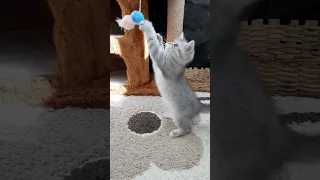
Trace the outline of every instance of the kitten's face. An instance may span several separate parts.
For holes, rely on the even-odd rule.
[[[183,32],[179,37],[172,42],[167,42],[165,45],[165,53],[166,59],[170,59],[175,61],[180,64],[185,65],[192,61],[194,56],[194,47],[195,43],[193,40],[189,42],[185,39]]]

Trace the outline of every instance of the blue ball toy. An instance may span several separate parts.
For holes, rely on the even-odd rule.
[[[136,11],[136,10],[132,12],[131,15],[132,18],[135,23],[138,24],[142,21],[144,20],[144,18],[143,14],[139,11]]]

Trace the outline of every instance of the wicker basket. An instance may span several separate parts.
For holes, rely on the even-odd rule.
[[[267,24],[263,24],[263,20],[253,20],[249,26],[247,22],[243,22],[238,41],[239,45],[247,52],[254,63],[266,87],[272,95],[291,96],[298,96],[320,98],[320,28],[317,21],[306,21],[304,25],[299,25],[299,20],[292,20],[289,25],[280,25],[280,20],[270,19]]]

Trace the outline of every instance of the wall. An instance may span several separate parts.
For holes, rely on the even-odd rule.
[[[248,20],[255,19],[281,19],[281,23],[285,24],[290,22],[290,20],[294,19],[301,20],[301,23],[306,20],[320,20],[320,13],[319,9],[320,5],[320,1],[316,0],[276,0],[278,1],[272,0],[264,0],[254,4],[248,7],[244,12],[242,18],[243,20],[250,19]]]
[[[49,8],[46,0],[2,0],[0,3],[0,32],[12,30],[23,29],[44,28],[52,28],[53,24],[53,18]]]
[[[188,40],[195,40],[196,47],[195,48],[195,56],[193,62],[188,66],[195,67],[210,67],[210,47],[209,43],[210,35],[210,0],[186,0],[185,8],[184,27],[184,31],[185,35]]]
[[[305,20],[320,20],[320,13],[319,9],[320,5],[320,0],[263,0],[262,1],[254,4],[248,7],[243,13],[242,20],[261,19],[270,19],[272,18],[281,19],[281,23],[285,24],[289,23],[291,19],[296,19],[300,20],[300,23],[303,24]],[[196,67],[210,67],[210,48],[209,44],[210,28],[210,0],[186,0],[185,11],[184,30],[188,40],[194,39],[196,42],[196,54],[193,63],[189,66]]]
[[[115,18],[121,18],[122,14],[121,16],[121,9],[119,5],[116,0],[110,0],[110,34],[113,35],[124,35],[124,31],[119,27],[115,20],[117,19]]]
[[[121,18],[121,9],[119,5],[116,1],[117,0],[110,0],[110,35],[123,35],[124,33],[124,32],[118,25],[115,20],[117,18]],[[120,56],[112,54],[108,57],[110,57],[110,61],[109,66],[111,72],[114,71],[124,71],[126,70],[126,66],[123,60]]]

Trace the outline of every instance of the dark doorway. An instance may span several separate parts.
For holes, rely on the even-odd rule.
[[[119,27],[115,20],[122,17],[121,10],[120,6],[119,5],[116,0],[111,0],[110,3],[110,36],[122,36],[124,35],[124,31]],[[111,54],[110,55],[110,65],[109,67],[111,72],[116,71],[126,71],[126,66],[123,60],[119,55]]]
[[[152,22],[157,33],[161,34],[164,38],[166,37],[167,27],[167,0],[163,0],[161,1],[150,1],[148,2],[149,20]],[[150,72],[153,73],[152,61],[150,61],[149,66]],[[149,58],[151,58],[150,56]]]
[[[0,2],[0,22],[1,20],[0,29],[0,76],[15,76],[19,75],[23,76],[28,75],[45,75],[53,73],[55,65],[55,48],[53,40],[53,24],[54,22],[53,17],[46,1],[42,0],[31,0],[27,1],[13,0],[5,0]]]
[[[120,6],[119,5],[116,0],[110,0],[110,35],[124,35],[124,31],[119,27],[115,20],[122,17],[121,10]]]

